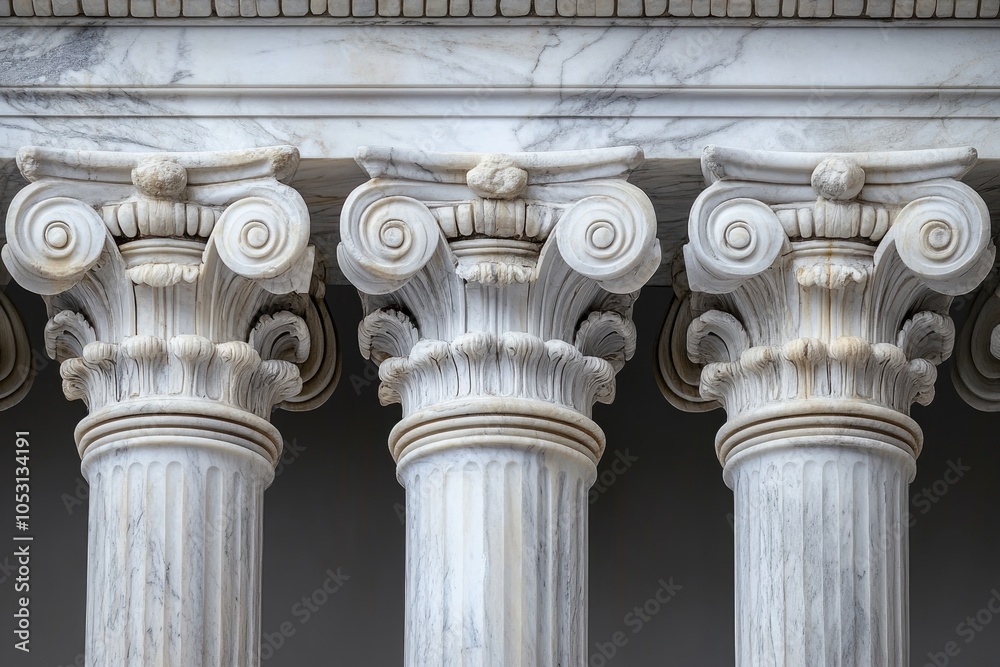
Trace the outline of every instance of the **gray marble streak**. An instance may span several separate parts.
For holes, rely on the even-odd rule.
[[[822,667],[841,665],[876,667],[905,667],[909,666],[907,488],[914,469],[913,457],[899,449],[894,452],[848,448],[833,438],[828,443],[748,454],[727,468],[727,479],[735,495],[737,618],[736,641],[738,667],[754,667],[772,665]]]
[[[358,145],[385,145],[447,151],[546,151],[635,144],[643,148],[648,162],[631,179],[649,192],[658,213],[664,267],[653,282],[669,284],[669,268],[690,204],[702,186],[697,161],[705,144],[802,151],[898,150],[972,144],[986,161],[971,177],[990,184],[1000,157],[1000,88],[995,77],[1000,45],[992,31],[973,27],[834,24],[768,29],[752,25],[660,24],[653,26],[527,25],[414,25],[164,24],[49,28],[29,26],[0,28],[0,205],[6,205],[22,181],[11,173],[13,153],[23,145],[112,150],[217,150],[289,143],[299,147],[304,161],[295,183],[310,205],[316,239],[335,283],[341,281],[331,249],[336,246],[339,209],[348,192],[365,179],[352,160]],[[993,211],[997,197],[983,193]]]

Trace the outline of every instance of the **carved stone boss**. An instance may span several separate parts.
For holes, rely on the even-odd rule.
[[[662,389],[674,405],[690,410],[725,407],[728,419],[715,444],[736,503],[737,665],[797,666],[826,664],[908,666],[907,491],[923,441],[919,426],[908,416],[910,404],[931,401],[937,365],[951,354],[955,330],[947,313],[953,296],[972,290],[990,270],[994,256],[987,209],[978,194],[957,180],[976,162],[973,149],[827,155],[759,152],[709,147],[702,160],[708,186],[692,207],[683,269],[675,282],[678,295],[663,331],[659,355]]]
[[[362,354],[380,364],[382,403],[401,402],[403,418],[390,434],[389,445],[407,495],[406,666],[542,667],[587,663],[587,494],[604,448],[604,434],[590,418],[593,402],[613,400],[615,374],[634,351],[635,331],[630,316],[636,293],[660,263],[654,213],[646,196],[624,179],[643,157],[637,148],[502,155],[414,153],[390,149],[361,149],[357,159],[373,179],[353,192],[344,206],[338,257],[343,272],[361,292],[366,315],[358,331]]]
[[[134,154],[25,148],[18,155],[19,168],[31,184],[16,196],[8,213],[3,260],[20,285],[45,297],[50,318],[45,330],[46,351],[60,363],[66,397],[85,400],[90,412],[75,431],[84,474],[91,486],[86,654],[88,666],[139,664],[200,665],[258,664],[262,498],[282,449],[282,437],[267,419],[275,406],[303,410],[321,403],[332,390],[338,368],[332,324],[322,302],[323,274],[314,268],[308,212],[299,194],[281,182],[293,176],[299,158],[295,148],[280,147],[220,153]]]

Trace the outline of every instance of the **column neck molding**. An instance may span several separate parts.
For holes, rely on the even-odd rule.
[[[28,148],[18,152],[18,166],[31,183],[14,198],[7,217],[4,262],[19,285],[44,296],[51,316],[45,330],[46,352],[60,363],[66,397],[85,400],[92,414],[76,432],[82,450],[92,439],[85,432],[131,411],[173,415],[183,421],[202,410],[204,419],[222,424],[249,412],[263,425],[275,406],[301,410],[321,403],[333,389],[338,368],[333,327],[323,301],[323,273],[309,244],[309,213],[299,194],[282,182],[293,175],[299,159],[294,147],[278,147],[215,153],[117,153]],[[275,461],[281,447],[280,436],[271,428],[263,448]],[[241,426],[218,426],[235,438]]]
[[[792,421],[799,412],[826,411],[829,425],[870,423],[874,434],[881,422],[898,423],[898,432],[878,437],[918,454],[920,431],[907,416],[911,404],[931,401],[937,365],[951,354],[955,333],[948,311],[953,296],[974,289],[992,267],[994,254],[987,208],[979,195],[958,180],[973,166],[976,156],[972,148],[884,153],[830,154],[777,153],[708,147],[702,160],[708,187],[695,202],[689,219],[689,239],[674,287],[679,296],[667,317],[659,347],[660,384],[669,400],[683,409],[698,410],[721,406],[744,426],[771,412],[785,412]],[[722,430],[717,446],[723,462],[736,444]]]
[[[646,195],[625,180],[643,158],[638,148],[522,154],[422,153],[383,148],[362,148],[357,159],[373,179],[350,194],[343,211],[338,256],[343,273],[362,291],[366,316],[358,330],[362,354],[380,364],[381,401],[402,403],[404,416],[456,402],[466,402],[475,414],[504,413],[503,407],[491,404],[514,398],[557,405],[589,418],[593,402],[613,400],[615,374],[634,351],[636,337],[630,311],[638,290],[658,268],[660,255],[654,213]]]

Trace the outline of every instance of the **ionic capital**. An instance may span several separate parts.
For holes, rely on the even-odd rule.
[[[542,402],[588,418],[594,401],[611,402],[614,394],[614,375],[634,352],[635,336],[630,313],[637,291],[652,275],[660,260],[654,213],[646,195],[625,180],[643,158],[638,148],[523,154],[442,154],[365,147],[357,159],[373,179],[350,194],[343,210],[338,258],[345,275],[363,292],[366,315],[359,332],[362,353],[380,364],[382,402],[402,402],[404,418],[431,407],[445,409],[451,402],[515,399]],[[483,413],[505,412],[477,402]],[[532,412],[509,404],[518,414]]]
[[[246,428],[227,422],[245,418],[260,434],[249,439],[272,463],[280,452],[280,437],[266,422],[274,406],[300,410],[323,401],[332,389],[338,367],[332,325],[322,301],[322,269],[314,267],[314,250],[309,244],[309,214],[301,195],[283,183],[295,173],[299,155],[293,147],[279,147],[227,152],[142,154],[25,148],[18,153],[18,166],[31,183],[14,198],[7,217],[3,261],[18,284],[45,297],[51,315],[45,333],[47,353],[60,362],[66,397],[84,399],[92,413],[76,432],[81,453],[104,437],[98,425],[142,413],[150,428],[234,431]],[[179,415],[197,416],[198,422],[174,423]]]
[[[958,180],[975,164],[976,154],[971,148],[881,153],[831,154],[778,153],[709,147],[702,158],[708,187],[696,200],[689,219],[689,239],[675,285],[679,295],[662,333],[659,356],[662,386],[670,401],[687,410],[724,406],[731,420],[717,441],[721,460],[753,434],[755,425],[811,414],[811,426],[840,428],[845,424],[892,424],[893,435],[882,438],[917,454],[921,432],[907,415],[911,404],[931,401],[937,365],[951,354],[955,335],[948,311],[953,296],[975,289],[990,270],[994,256],[988,211],[980,196]]]

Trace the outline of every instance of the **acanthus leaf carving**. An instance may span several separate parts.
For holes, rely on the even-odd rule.
[[[995,250],[991,241],[988,211],[978,194],[957,180],[971,167],[970,149],[826,155],[760,152],[709,147],[702,164],[711,183],[692,208],[688,243],[684,249],[686,280],[678,282],[679,299],[665,325],[659,349],[661,386],[675,404],[685,407],[723,405],[732,419],[749,419],[800,399],[872,405],[907,415],[911,404],[931,401],[937,365],[950,355],[956,337],[947,311],[952,297],[977,286],[992,266]],[[830,407],[848,421],[851,408]],[[685,344],[688,360],[672,349]],[[903,438],[915,453],[920,441]]]
[[[326,399],[336,381],[339,367],[332,324],[322,300],[322,272],[309,241],[309,213],[300,195],[284,183],[297,166],[297,151],[289,147],[213,153],[131,154],[30,148],[19,151],[19,163],[32,183],[18,194],[8,213],[4,260],[21,286],[46,296],[53,316],[46,329],[46,351],[61,363],[67,397],[85,399],[91,412],[90,428],[98,423],[97,413],[146,399],[175,398],[227,406],[266,419],[275,406],[311,407]],[[264,448],[280,452],[280,441]]]
[[[361,148],[357,159],[373,179],[350,194],[343,210],[338,258],[345,275],[363,294],[366,316],[358,330],[362,354],[380,364],[381,401],[402,403],[404,416],[432,406],[474,399],[521,398],[559,405],[589,417],[593,402],[613,399],[615,374],[636,349],[630,307],[637,291],[659,266],[660,252],[653,209],[647,197],[624,179],[643,157],[635,147],[558,153],[484,154],[423,153],[380,148]]]

